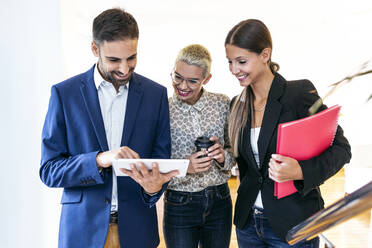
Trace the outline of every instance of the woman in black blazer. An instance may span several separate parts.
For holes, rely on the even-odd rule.
[[[342,128],[338,125],[333,144],[319,156],[303,161],[298,161],[292,158],[276,154],[277,128],[279,123],[291,121],[308,116],[308,109],[319,97],[315,88],[311,82],[307,80],[288,81],[277,73],[279,66],[271,61],[272,45],[270,33],[265,24],[258,20],[250,19],[239,23],[228,33],[225,43],[226,54],[229,62],[229,69],[237,78],[244,88],[241,94],[233,99],[229,127],[229,136],[238,164],[241,183],[238,189],[234,220],[239,247],[319,247],[319,242],[318,238],[292,246],[285,241],[286,232],[322,208],[324,204],[319,188],[322,183],[340,170],[351,158],[350,146],[343,134]],[[298,192],[278,200],[274,195],[274,181],[282,182],[293,180]],[[319,110],[326,109],[324,105]]]

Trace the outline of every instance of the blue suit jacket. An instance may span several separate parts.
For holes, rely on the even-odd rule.
[[[98,152],[108,150],[106,136],[97,93],[93,78],[94,65],[89,71],[71,78],[52,87],[50,100],[42,134],[42,151],[40,173],[41,180],[49,187],[60,187],[64,188],[62,199],[62,209],[59,234],[59,247],[103,247],[108,230],[112,188],[112,168],[106,169],[99,172],[96,163],[96,156]],[[138,153],[141,158],[170,158],[170,136],[168,103],[166,88],[138,74],[134,73],[131,78],[121,145],[129,147]],[[159,198],[162,192],[152,197],[145,195],[141,186],[129,177],[118,177],[118,196],[119,230],[121,247],[157,247],[159,242],[156,211],[154,205]]]

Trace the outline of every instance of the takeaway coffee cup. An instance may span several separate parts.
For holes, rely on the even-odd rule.
[[[196,147],[196,152],[203,151],[207,151],[209,147],[213,146],[214,144],[215,143],[208,138],[209,137],[202,136],[200,137],[198,137],[194,143]],[[204,156],[199,156],[199,158],[208,156],[206,155],[202,155]]]

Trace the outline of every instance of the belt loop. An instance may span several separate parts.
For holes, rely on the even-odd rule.
[[[118,212],[111,212],[110,215],[110,223],[113,224],[117,224],[118,222]]]

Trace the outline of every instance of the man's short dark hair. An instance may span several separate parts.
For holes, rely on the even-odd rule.
[[[118,8],[113,8],[104,11],[94,19],[93,24],[93,41],[99,44],[105,41],[112,41],[130,39],[138,39],[139,33],[137,23],[133,16],[127,12],[122,9]]]

